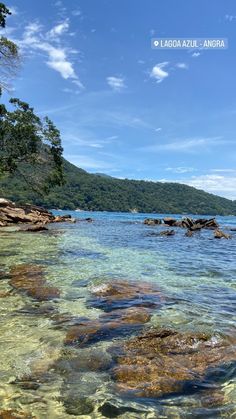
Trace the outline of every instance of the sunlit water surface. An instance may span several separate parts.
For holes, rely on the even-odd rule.
[[[50,231],[39,233],[24,233],[0,230],[0,297],[0,320],[1,340],[0,363],[0,410],[11,409],[28,412],[38,418],[69,418],[75,416],[87,418],[119,417],[124,418],[175,418],[236,417],[236,380],[233,372],[221,380],[220,389],[224,402],[217,406],[204,406],[202,394],[183,394],[158,400],[124,398],[117,392],[111,377],[107,371],[86,371],[65,376],[62,369],[50,370],[51,365],[60,358],[68,357],[76,351],[89,351],[91,347],[81,349],[65,348],[64,343],[66,327],[55,327],[51,318],[38,309],[50,304],[37,302],[30,297],[15,291],[8,295],[7,291],[11,290],[8,274],[12,266],[23,264],[39,265],[46,268],[46,281],[60,289],[62,297],[50,303],[59,313],[68,313],[72,316],[96,319],[101,313],[100,309],[90,308],[87,303],[92,285],[98,285],[110,280],[120,279],[155,282],[170,303],[155,311],[149,324],[165,327],[172,327],[182,331],[201,331],[224,334],[235,333],[236,307],[236,232],[231,232],[232,240],[217,240],[213,238],[213,232],[205,230],[190,238],[184,236],[185,230],[178,228],[174,237],[158,237],[149,233],[158,231],[163,227],[150,227],[143,224],[144,214],[98,213],[70,212],[74,218],[93,217],[94,223],[59,224],[50,226]],[[15,383],[26,375],[33,374],[37,369],[50,372],[37,389],[23,388]],[[236,227],[236,217],[217,217],[224,230]],[[92,349],[103,352],[105,358],[111,341],[103,340],[92,345]],[[113,410],[101,410],[105,402],[117,408]]]

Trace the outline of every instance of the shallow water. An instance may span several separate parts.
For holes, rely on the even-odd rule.
[[[235,335],[236,303],[236,231],[231,232],[232,240],[215,240],[211,230],[204,230],[190,238],[184,236],[185,230],[178,228],[174,237],[162,237],[151,234],[164,228],[143,225],[142,220],[153,215],[137,214],[70,212],[74,218],[93,217],[94,223],[59,224],[50,226],[50,231],[39,233],[25,233],[0,230],[0,319],[1,341],[0,364],[0,411],[10,409],[27,412],[38,418],[69,418],[74,416],[88,418],[118,417],[123,418],[177,418],[236,417],[236,384],[235,365],[224,365],[220,375],[205,391],[187,392],[158,399],[136,398],[119,393],[106,365],[110,362],[109,348],[113,342],[127,338],[126,334],[106,337],[82,348],[64,345],[65,336],[74,319],[84,317],[95,320],[103,313],[102,308],[92,307],[89,303],[91,287],[100,285],[111,280],[124,279],[128,281],[147,282],[158,286],[165,299],[163,305],[153,310],[149,325],[175,328],[181,331],[206,332],[216,336]],[[45,270],[46,283],[59,288],[61,296],[50,302],[37,301],[30,296],[12,289],[9,283],[9,274],[13,266],[21,264],[39,265]],[[68,362],[74,357],[93,357],[95,353],[100,354],[105,366],[99,371],[87,368],[77,370]],[[217,217],[224,231],[236,226],[236,217]],[[35,388],[23,388],[21,379],[37,375]],[[57,322],[53,316],[63,314]],[[221,403],[215,402],[218,397]]]

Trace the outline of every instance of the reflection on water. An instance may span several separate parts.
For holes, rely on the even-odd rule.
[[[69,418],[74,416],[92,418],[144,418],[233,417],[236,410],[235,346],[236,294],[236,232],[231,232],[233,240],[214,240],[212,231],[205,230],[189,238],[184,236],[185,231],[177,229],[174,237],[150,235],[163,227],[142,225],[145,215],[93,213],[94,223],[61,224],[51,226],[49,232],[35,233],[24,233],[0,231],[0,319],[1,341],[0,364],[0,411],[8,411],[8,417],[14,417],[14,412],[25,412],[26,416],[18,417],[55,418]],[[169,353],[161,352],[164,358],[153,356],[155,363],[162,358],[163,366],[162,371],[167,371],[167,363],[183,373],[183,381],[178,374],[178,391],[171,391],[175,386],[155,384],[159,391],[154,397],[122,390],[134,389],[139,370],[145,383],[147,359],[154,347],[139,359],[126,347],[127,353],[120,352],[131,338],[148,332],[151,325],[155,331],[166,330],[177,333],[175,341],[191,342],[192,347],[184,354],[178,354],[178,358],[172,358],[177,346]],[[191,355],[188,351],[198,350],[197,336],[206,336],[206,349],[201,350],[205,358],[200,363],[198,353]],[[218,217],[221,224],[230,227],[236,226],[235,217]],[[129,369],[124,373],[122,362],[126,365],[135,365],[135,379]],[[207,372],[203,367],[207,362],[214,367]],[[165,340],[169,337],[161,339],[162,351]],[[191,356],[196,364],[189,364]],[[144,370],[140,369],[145,358]],[[190,341],[194,335],[197,342]],[[156,372],[160,367],[155,364]],[[79,213],[79,217],[88,215]],[[226,348],[221,353],[219,348]]]

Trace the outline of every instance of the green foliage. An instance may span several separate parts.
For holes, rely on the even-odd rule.
[[[35,189],[39,190],[43,187],[46,191],[53,185],[62,183],[63,177],[62,154],[63,150],[61,144],[60,133],[49,118],[42,120],[35,114],[33,109],[27,103],[23,102],[18,99],[12,98],[9,103],[13,106],[13,110],[9,111],[4,105],[0,105],[0,174],[13,173],[17,171],[21,173],[23,177],[28,178]],[[30,171],[30,176],[27,175]]]
[[[6,23],[6,19],[7,15],[11,15],[11,13],[9,9],[2,3],[0,3],[0,27],[5,28]]]
[[[0,194],[5,197],[17,202],[22,203],[27,202],[45,206],[48,208],[57,208],[73,210],[77,208],[85,210],[112,211],[119,211],[126,212],[136,208],[139,212],[156,213],[186,213],[216,215],[225,215],[236,214],[236,203],[226,199],[201,191],[189,186],[173,183],[150,182],[131,180],[122,180],[110,177],[90,174],[78,168],[64,160],[64,167],[66,183],[62,186],[53,188],[47,195],[39,196],[20,179],[16,176],[11,176],[4,180],[0,184]],[[31,176],[30,170],[27,176]]]
[[[19,66],[19,51],[17,45],[13,42],[7,39],[6,37],[0,36],[0,96],[2,89],[7,89],[9,81],[15,76]],[[2,3],[0,3],[0,27],[5,28],[6,22],[6,17],[11,14],[8,8]]]

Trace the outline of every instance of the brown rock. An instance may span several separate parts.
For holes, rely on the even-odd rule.
[[[113,370],[113,375],[121,391],[130,392],[139,397],[158,397],[178,392],[184,391],[185,386],[195,386],[201,382],[204,378],[214,367],[218,367],[226,362],[232,362],[236,360],[236,353],[235,349],[236,339],[232,341],[220,339],[218,340],[203,333],[182,333],[172,330],[158,329],[152,329],[144,334],[129,340],[122,345],[119,349],[117,359],[117,365]]]
[[[101,327],[101,325],[99,321],[95,320],[85,320],[74,326],[72,326],[68,331],[66,335],[66,337],[64,341],[65,345],[72,345],[79,344],[79,345],[87,343],[91,337],[97,333],[97,332]]]
[[[20,231],[31,232],[35,232],[46,231],[49,229],[43,224],[35,224],[37,225],[32,225],[25,227],[21,228]]]
[[[11,225],[17,223],[45,224],[52,222],[64,222],[69,221],[74,222],[70,215],[55,216],[50,212],[43,208],[29,204],[16,206],[13,202],[0,198],[0,227],[2,226]],[[27,231],[38,231],[40,230],[34,229]]]
[[[98,317],[101,322],[106,324],[106,327],[110,328],[114,328],[119,327],[126,324],[131,325],[137,325],[146,323],[150,320],[151,316],[150,311],[147,309],[143,307],[131,307],[126,309],[115,310],[109,313],[102,314],[102,315]]]
[[[18,265],[11,269],[11,278],[9,282],[11,286],[19,291],[24,292],[28,295],[40,301],[45,301],[56,298],[60,297],[60,291],[55,287],[49,286],[44,278],[44,272],[41,266],[33,265],[21,264],[23,265]]]
[[[153,219],[149,218],[144,220],[144,224],[151,226],[155,225],[159,225],[162,224],[162,220],[160,219]]]
[[[166,217],[163,219],[164,223],[165,224],[166,224],[170,226],[175,226],[177,221],[177,220],[171,217]]]
[[[0,419],[34,419],[35,417],[30,414],[24,413],[26,412],[21,412],[13,410],[4,410],[0,411]]]
[[[71,221],[71,215],[63,215],[59,216],[55,216],[54,220],[52,221],[55,222],[66,222]]]
[[[10,206],[14,207],[15,205],[13,202],[4,198],[0,198],[0,207],[5,207]]]
[[[185,218],[181,221],[182,227],[189,229],[190,231],[194,231],[203,229],[204,228],[208,228],[213,229],[218,228],[218,224],[214,218],[210,219],[200,219],[194,220],[190,218]]]
[[[175,235],[175,231],[173,230],[167,230],[160,232],[160,234],[158,235],[163,236],[171,236]]]
[[[122,309],[130,307],[159,307],[162,302],[162,296],[159,289],[157,288],[156,284],[145,282],[139,282],[120,280],[115,280],[90,289],[94,297],[89,299],[88,301],[91,306],[103,309],[105,311],[112,311],[116,309]]]
[[[230,239],[231,237],[230,235],[225,233],[222,231],[218,229],[216,231],[215,229],[214,237],[218,239],[224,238],[226,239]]]

